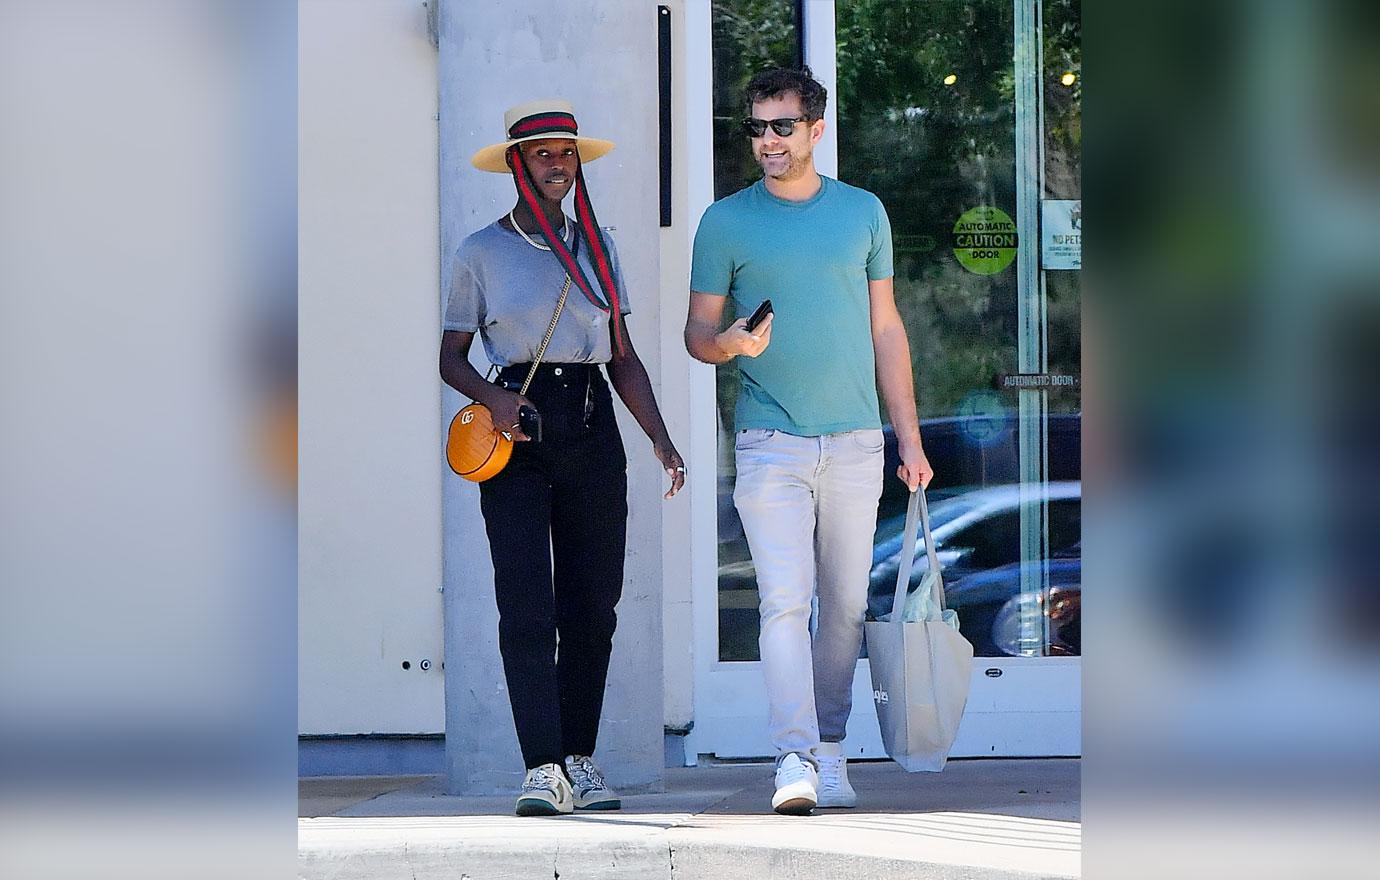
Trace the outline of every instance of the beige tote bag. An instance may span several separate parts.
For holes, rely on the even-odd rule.
[[[945,597],[923,489],[910,495],[894,600],[890,620],[865,622],[865,635],[880,731],[887,754],[909,772],[942,770],[956,736],[968,696],[972,672],[973,646],[954,628],[942,621]],[[923,528],[929,568],[919,589],[932,591],[928,619],[906,623],[903,614],[917,534],[917,509]]]

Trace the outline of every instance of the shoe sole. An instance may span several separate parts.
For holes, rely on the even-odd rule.
[[[816,802],[804,797],[799,797],[786,800],[772,807],[776,813],[786,815],[809,815],[816,806]]]
[[[560,815],[569,811],[564,811],[547,801],[539,799],[520,799],[516,806],[516,815],[524,817],[539,816],[549,816]]]
[[[621,800],[615,799],[613,800],[599,801],[586,804],[582,804],[576,803],[575,807],[577,810],[604,811],[621,810]]]

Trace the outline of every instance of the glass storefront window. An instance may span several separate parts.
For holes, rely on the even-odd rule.
[[[742,101],[746,86],[753,74],[770,67],[790,67],[799,65],[799,25],[795,0],[714,0],[712,7],[714,138],[714,198],[723,198],[751,184],[760,177],[760,169],[752,157],[739,125],[746,112]],[[756,582],[748,547],[731,498],[735,477],[731,431],[739,383],[737,368],[732,361],[716,368],[718,436],[718,491],[717,495],[719,582],[719,658],[726,661],[758,661],[758,607]]]
[[[895,243],[895,296],[910,338],[923,441],[937,475],[928,496],[949,599],[979,656],[1080,654],[1081,536],[1079,270],[1040,269],[1036,288],[1025,290],[1018,280],[1016,250],[1041,247],[1040,229],[1016,229],[1020,140],[1017,127],[1019,27],[1010,0],[927,0],[923,2],[840,0],[835,4],[838,82],[829,99],[837,103],[839,179],[877,193],[888,210]],[[1080,4],[1074,0],[1043,3],[1042,130],[1041,162],[1030,162],[1033,199],[1059,200],[1080,226],[1081,122]],[[741,115],[742,86],[757,67],[741,63],[744,57],[790,63],[791,29],[744,27],[748,2],[715,2],[716,197],[723,197],[760,176],[731,121]],[[731,367],[720,369],[719,658],[725,661],[757,661],[757,594],[753,566],[733,508],[732,415],[738,377]],[[869,611],[888,611],[897,568],[907,491],[896,478],[895,438],[887,424],[887,479],[879,513],[869,591]],[[1059,382],[1034,394],[1021,388],[1020,327],[1034,320],[1042,374]],[[721,32],[735,34],[740,52],[721,62]],[[912,584],[918,586],[927,558],[918,547]],[[751,52],[741,52],[745,33],[758,41]],[[771,4],[779,16],[795,4]]]
[[[769,67],[793,67],[799,65],[799,24],[794,0],[714,0],[712,7],[714,166],[714,187],[716,200],[736,192],[760,178],[760,172],[746,147],[738,124],[746,114],[742,99],[746,85],[754,74]]]

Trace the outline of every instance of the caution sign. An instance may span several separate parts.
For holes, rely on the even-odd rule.
[[[1008,267],[1015,258],[1018,241],[1016,225],[1004,211],[994,206],[978,206],[966,211],[958,218],[953,231],[953,251],[959,263],[974,274],[993,275]]]

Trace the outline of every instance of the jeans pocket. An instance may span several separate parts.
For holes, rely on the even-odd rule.
[[[745,429],[738,432],[735,441],[735,450],[751,450],[765,445],[777,432],[773,429]]]
[[[884,435],[882,429],[865,429],[851,432],[852,439],[856,447],[863,452],[869,454],[876,454],[882,452],[885,444]]]

